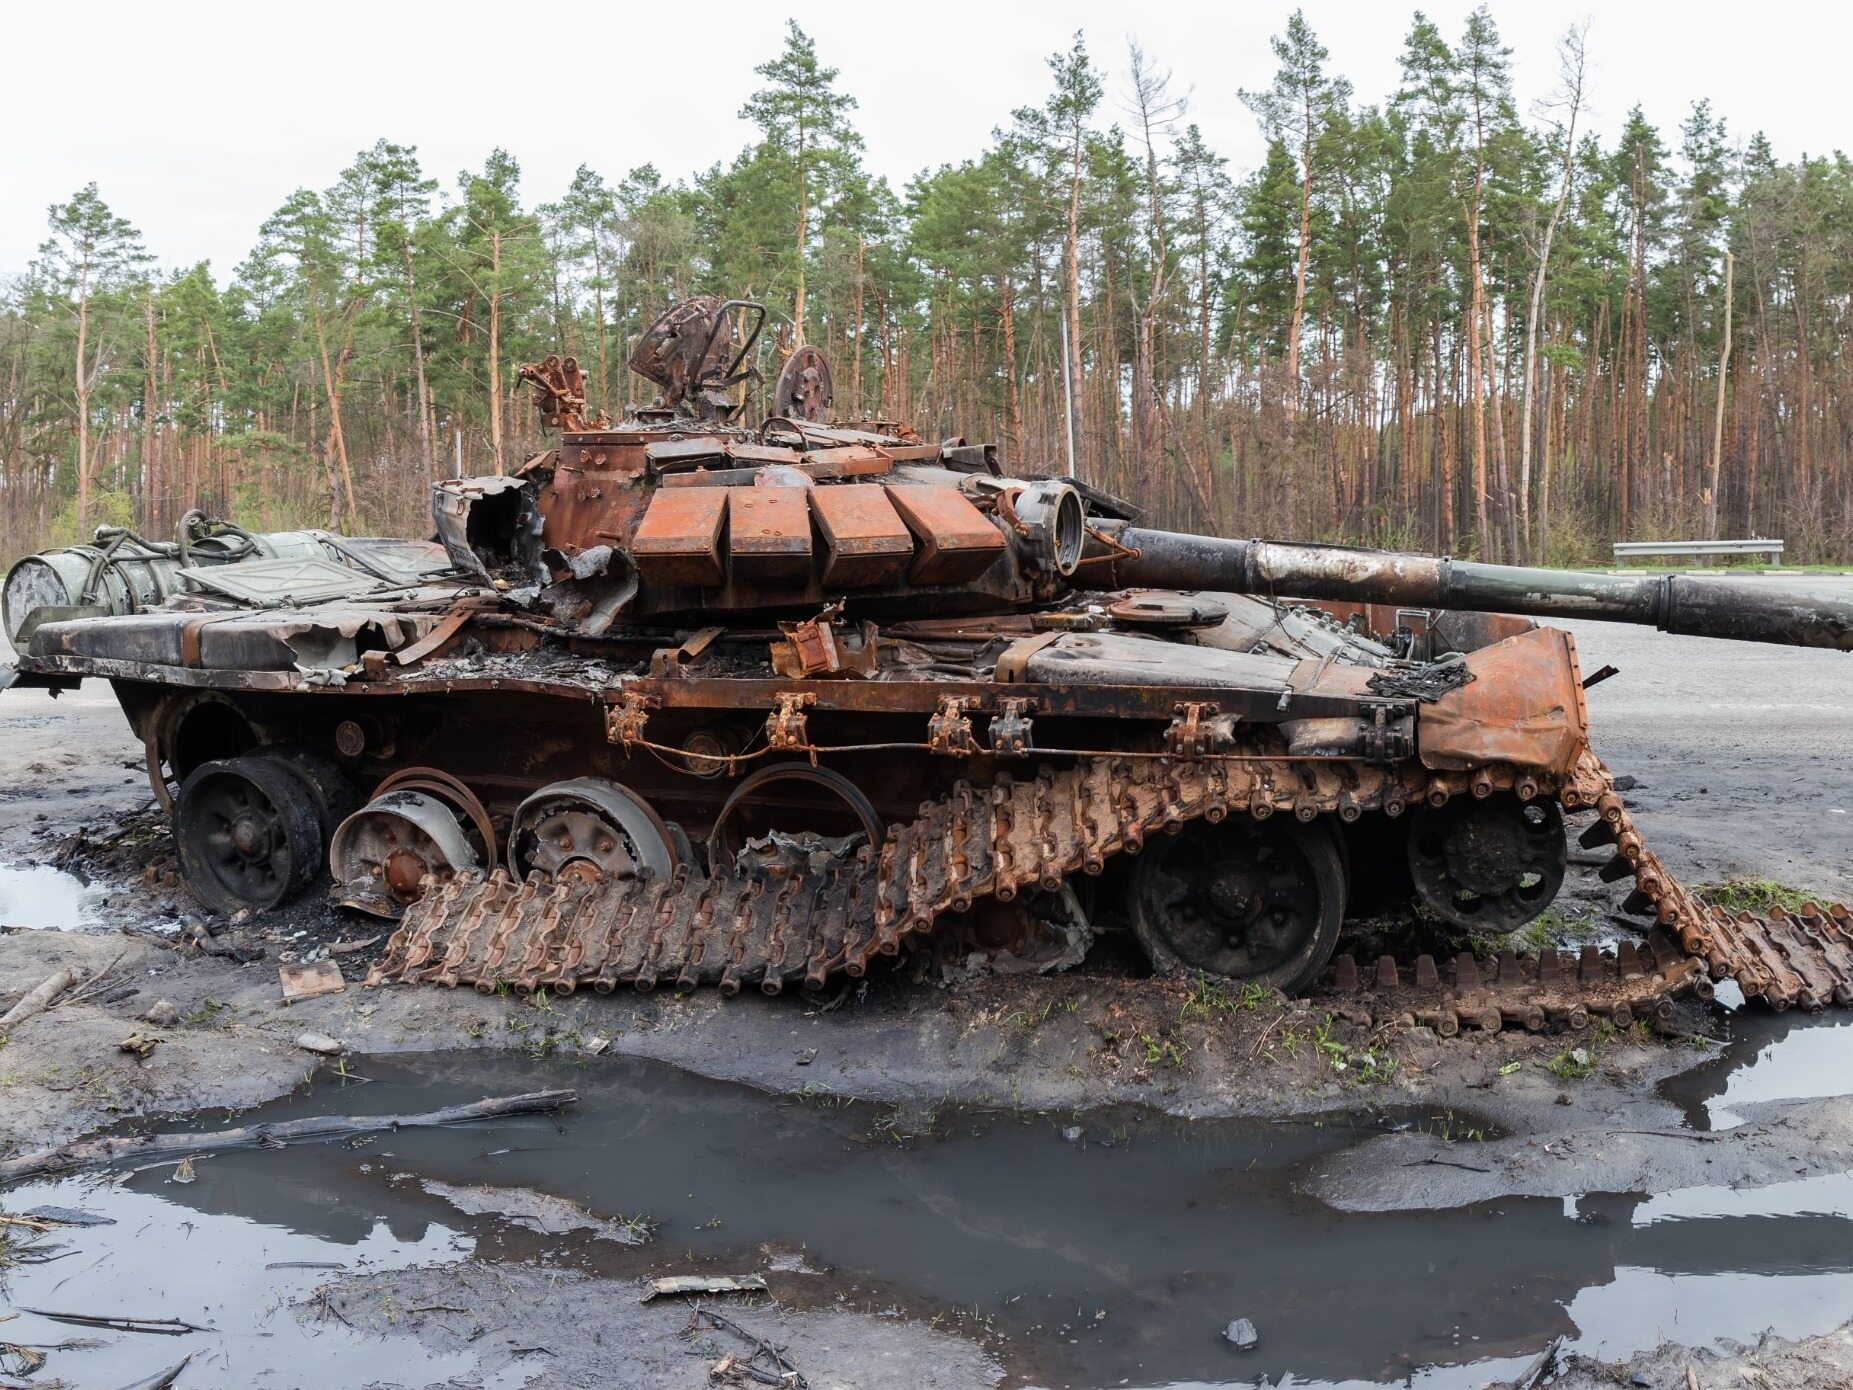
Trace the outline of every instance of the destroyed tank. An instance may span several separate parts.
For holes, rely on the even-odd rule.
[[[584,373],[570,356],[521,368],[557,444],[509,475],[448,479],[434,486],[435,545],[326,536],[258,537],[194,521],[175,547],[126,537],[23,561],[6,581],[21,686],[108,678],[140,739],[192,892],[220,912],[269,909],[323,880],[342,905],[399,921],[372,979],[559,991],[637,986],[814,987],[916,949],[952,969],[1047,970],[1076,962],[1098,932],[1129,930],[1158,971],[1203,971],[1285,991],[1346,990],[1441,1029],[1633,1018],[1726,976],[1776,1007],[1853,1002],[1852,920],[1838,907],[1749,919],[1704,907],[1651,855],[1589,737],[1573,638],[1530,617],[1603,618],[1689,634],[1845,649],[1853,644],[1853,604],[1763,585],[1520,569],[1332,546],[1217,538],[1145,527],[1135,507],[1072,478],[1006,469],[994,446],[924,438],[893,420],[833,421],[831,372],[813,346],[789,354],[764,418],[747,418],[763,307],[694,297],[644,334],[630,364],[661,396],[615,423],[589,411]],[[1464,943],[1516,930],[1548,906],[1566,872],[1566,815],[1588,820],[1584,843],[1609,845],[1648,936],[1611,953],[1475,960]],[[1348,917],[1439,923],[1460,953],[1333,958]]]

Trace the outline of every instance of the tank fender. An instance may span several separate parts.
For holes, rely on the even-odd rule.
[[[1460,771],[1499,762],[1568,778],[1587,743],[1587,715],[1574,639],[1562,629],[1542,627],[1469,653],[1463,659],[1474,678],[1419,707],[1417,729],[1419,753],[1423,765],[1435,770]]]

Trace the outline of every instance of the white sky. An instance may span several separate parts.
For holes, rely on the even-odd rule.
[[[529,201],[556,198],[582,161],[613,181],[647,160],[674,180],[735,153],[752,133],[736,112],[756,83],[752,68],[778,51],[787,14],[797,18],[856,99],[868,165],[900,187],[920,168],[976,155],[1015,106],[1041,102],[1049,87],[1044,61],[1078,26],[1109,75],[1109,118],[1119,112],[1129,35],[1191,91],[1191,117],[1240,174],[1257,160],[1260,138],[1236,91],[1266,85],[1274,67],[1267,41],[1294,8],[1288,0],[1064,0],[900,0],[607,4],[413,3],[345,0],[43,4],[14,0],[0,16],[10,58],[0,83],[0,277],[22,269],[45,236],[45,209],[92,179],[167,267],[209,258],[221,282],[251,247],[260,222],[297,186],[324,187],[355,152],[382,137],[417,147],[427,170],[446,186],[499,143],[519,158]],[[1585,13],[1590,18],[1595,128],[1609,136],[1636,101],[1672,142],[1693,99],[1709,97],[1735,137],[1762,128],[1784,159],[1853,145],[1847,90],[1853,6],[1801,0],[1568,0],[1492,0],[1492,11],[1513,54],[1521,111],[1556,82],[1555,39]],[[1307,17],[1362,100],[1381,101],[1393,87],[1414,4],[1304,0]],[[1471,5],[1465,0],[1428,0],[1425,9],[1452,41]]]

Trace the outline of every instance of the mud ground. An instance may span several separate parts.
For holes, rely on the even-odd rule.
[[[1669,1344],[1627,1363],[1605,1363],[1581,1357],[1571,1357],[1563,1374],[1550,1382],[1552,1390],[1611,1390],[1617,1386],[1636,1386],[1651,1390],[1689,1390],[1694,1378],[1706,1390],[1843,1390],[1853,1383],[1853,1323],[1819,1337],[1792,1341],[1776,1338],[1763,1338],[1756,1344],[1721,1353]]]
[[[74,964],[110,986],[23,1025],[0,1051],[0,1154],[48,1145],[127,1119],[249,1106],[289,1091],[319,1062],[294,1042],[305,1031],[335,1036],[356,1054],[510,1048],[590,1066],[602,1055],[637,1055],[778,1092],[832,1093],[930,1111],[954,1102],[1065,1112],[1131,1102],[1186,1116],[1269,1115],[1408,1104],[1478,1117],[1502,1135],[1476,1145],[1472,1167],[1439,1162],[1449,1143],[1427,1132],[1388,1134],[1339,1155],[1307,1178],[1311,1192],[1352,1209],[1444,1207],[1496,1195],[1660,1190],[1697,1183],[1754,1186],[1847,1168],[1853,1100],[1762,1101],[1740,1126],[1696,1143],[1656,1084],[1704,1060],[1718,1015],[1690,1014],[1693,1037],[1474,1035],[1442,1043],[1424,1030],[1370,1036],[1303,1003],[1240,1004],[1140,975],[1111,947],[1067,976],[939,982],[886,976],[829,1001],[628,994],[532,1003],[465,992],[359,988],[370,950],[337,955],[350,982],[345,992],[287,1007],[279,1001],[278,962],[374,935],[375,927],[313,909],[248,933],[265,958],[249,965],[196,954],[170,935],[177,918],[198,911],[166,878],[172,854],[149,824],[140,753],[105,688],[92,684],[54,700],[38,690],[0,694],[0,863],[47,863],[86,829],[88,858],[113,867],[91,890],[97,931],[0,930],[0,1008],[51,971]],[[1853,896],[1853,767],[1840,755],[1853,714],[1853,665],[1843,655],[1712,643],[1602,625],[1574,624],[1586,674],[1612,662],[1622,673],[1589,692],[1595,746],[1615,772],[1639,779],[1629,795],[1655,849],[1687,882],[1763,877],[1834,899]],[[473,1279],[473,1305],[518,1313],[537,1341],[573,1349],[534,1384],[658,1383],[649,1367],[690,1365],[682,1312],[636,1314],[634,1329],[584,1346],[583,1300],[630,1306],[590,1280],[538,1305],[526,1284],[541,1272],[470,1264],[368,1277],[402,1286],[401,1304],[450,1301],[442,1282]],[[835,1358],[844,1384],[985,1385],[1000,1372],[967,1343],[921,1328],[919,1339],[870,1334],[862,1313],[787,1311],[778,1333],[796,1346],[857,1344],[877,1359]],[[1807,1343],[1750,1350],[1741,1364],[1705,1361],[1702,1384],[1846,1384],[1850,1337],[1844,1332]],[[1564,897],[1564,911],[1597,919],[1615,910],[1621,896],[1582,872]],[[1684,1385],[1682,1348],[1621,1373]],[[1550,1065],[1574,1044],[1590,1049],[1591,1074],[1568,1080]],[[138,1026],[162,1038],[145,1061],[117,1047]],[[159,999],[172,1004],[175,1021],[150,1030],[137,1018]],[[1617,1384],[1616,1372],[1595,1366],[1559,1384]],[[398,1327],[438,1346],[445,1331]],[[335,1295],[377,1305],[358,1284]]]

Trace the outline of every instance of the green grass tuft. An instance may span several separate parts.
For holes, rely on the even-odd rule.
[[[1274,995],[1272,988],[1255,981],[1223,980],[1203,974],[1195,974],[1188,981],[1185,997],[1179,1009],[1179,1023],[1195,1020],[1209,1021],[1219,1016],[1232,1017],[1242,1013],[1252,1012]]]
[[[1732,878],[1717,884],[1698,886],[1695,891],[1705,903],[1733,912],[1765,913],[1777,905],[1790,912],[1799,912],[1805,903],[1823,901],[1822,896],[1793,888],[1774,880],[1757,877]]]
[[[1603,933],[1603,925],[1599,919],[1586,913],[1568,913],[1553,907],[1542,912],[1532,921],[1511,936],[1508,945],[1520,955],[1537,956],[1547,949],[1558,949],[1580,945],[1598,939]]]

